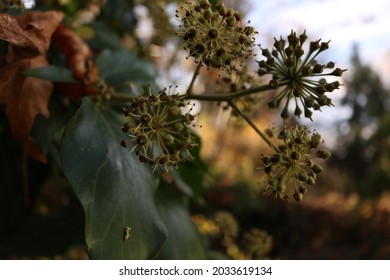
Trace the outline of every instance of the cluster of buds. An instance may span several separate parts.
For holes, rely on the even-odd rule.
[[[280,103],[285,99],[284,107],[281,114],[282,119],[287,119],[289,116],[288,108],[293,98],[295,105],[294,115],[300,117],[303,112],[306,118],[312,119],[312,110],[320,110],[322,106],[329,106],[333,105],[331,99],[325,94],[339,88],[340,84],[338,81],[329,82],[323,77],[330,76],[340,77],[345,70],[339,68],[335,68],[335,62],[330,62],[326,64],[321,64],[317,62],[316,57],[322,52],[329,48],[329,42],[311,41],[305,57],[303,46],[308,37],[304,31],[299,37],[292,31],[287,37],[287,41],[281,37],[278,41],[275,37],[274,48],[271,52],[267,49],[262,49],[262,53],[266,60],[262,60],[258,62],[259,66],[258,74],[261,76],[267,74],[272,74],[271,86],[275,89],[283,85],[282,89],[268,105],[271,109],[279,107]],[[325,73],[324,69],[334,69]],[[301,104],[303,108],[302,112]]]
[[[177,34],[182,39],[184,49],[189,50],[190,56],[194,57],[198,62],[203,63],[208,67],[222,69],[234,70],[238,62],[252,55],[256,32],[253,27],[242,24],[243,17],[242,13],[226,7],[223,2],[218,2],[213,8],[208,0],[200,0],[196,3],[187,0],[176,12],[176,17],[181,21],[180,30]]]
[[[296,201],[301,201],[306,192],[308,186],[314,186],[317,178],[317,174],[322,173],[322,167],[314,162],[315,159],[327,159],[331,155],[329,151],[320,149],[321,142],[321,135],[315,132],[311,132],[305,127],[296,125],[290,128],[285,127],[277,133],[274,129],[267,129],[266,134],[271,138],[277,138],[281,145],[274,147],[274,153],[271,155],[262,155],[263,168],[267,176],[267,182],[266,193],[270,193],[281,199],[289,199],[289,192],[287,189],[290,184],[294,186],[294,191],[293,196]]]
[[[253,228],[244,233],[242,242],[245,250],[250,259],[266,259],[272,249],[273,237],[263,230],[257,228]]]
[[[5,11],[7,11],[12,8],[15,9],[21,9],[21,10],[25,9],[25,7],[23,1],[19,0],[6,0],[4,1],[0,0],[0,10]]]
[[[147,96],[140,96],[136,98],[130,103],[129,107],[124,109],[124,115],[129,119],[122,127],[122,131],[130,138],[121,142],[122,146],[126,147],[131,144],[132,146],[131,151],[136,153],[141,163],[147,163],[153,166],[153,173],[159,165],[164,169],[166,173],[171,172],[174,166],[175,168],[179,162],[184,162],[192,158],[190,150],[197,145],[194,137],[187,125],[191,125],[195,117],[190,113],[191,109],[183,115],[180,109],[188,105],[184,96],[178,94],[170,93],[171,87],[167,93],[166,89],[161,91],[156,95],[153,94],[150,87],[147,88]]]

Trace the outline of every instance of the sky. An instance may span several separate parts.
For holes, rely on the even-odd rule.
[[[252,4],[253,8],[247,17],[259,32],[259,43],[269,48],[273,42],[269,39],[282,35],[287,36],[292,28],[300,34],[305,28],[309,38],[314,39],[321,38],[325,41],[331,40],[330,49],[325,53],[342,68],[349,68],[352,46],[357,43],[363,61],[368,63],[377,68],[390,70],[390,0],[355,1],[349,0],[249,0]]]

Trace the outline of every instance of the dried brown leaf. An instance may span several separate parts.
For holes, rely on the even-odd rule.
[[[49,61],[43,56],[39,56],[34,58],[21,60],[10,65],[4,72],[0,80],[0,103],[6,105],[5,111],[15,138],[22,141],[25,151],[32,157],[42,162],[46,162],[46,158],[37,144],[29,135],[36,117],[39,114],[49,118],[49,112],[47,106],[53,87],[52,82],[23,75],[21,72],[28,69],[47,66]]]
[[[63,13],[58,11],[49,11],[47,12],[35,12],[27,13],[21,16],[14,17],[6,14],[0,14],[0,39],[10,43],[7,55],[7,62],[15,61],[20,59],[29,58],[44,54],[48,50],[51,40],[51,36],[60,23],[63,17]]]
[[[92,52],[89,47],[75,32],[65,25],[61,24],[56,30],[53,35],[53,42],[61,52],[65,55],[67,60],[68,68],[74,72],[76,78],[83,82],[83,84],[90,84],[96,80],[98,73],[97,67],[95,65],[92,60]]]

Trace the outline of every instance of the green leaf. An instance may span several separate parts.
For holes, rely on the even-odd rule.
[[[48,107],[50,112],[50,116],[51,117],[47,118],[41,115],[38,115],[35,120],[32,130],[30,134],[37,143],[38,143],[44,154],[48,154],[50,149],[52,148],[53,140],[56,144],[60,138],[63,130],[66,124],[75,112],[78,107],[67,104],[63,101],[64,97],[58,94],[53,94],[49,101]]]
[[[91,22],[91,26],[95,32],[94,33],[94,37],[89,40],[88,41],[89,46],[93,49],[99,50],[108,49],[119,49],[123,48],[123,43],[121,40],[121,38],[117,32],[110,28],[103,22],[99,21]]]
[[[43,67],[35,68],[23,71],[24,75],[28,76],[45,80],[48,80],[56,82],[64,82],[77,83],[77,80],[73,77],[73,72],[68,69],[52,65],[51,65]]]
[[[167,240],[158,256],[161,259],[178,259],[182,260],[201,259],[207,259],[204,243],[202,241],[202,237],[194,224],[188,211],[188,207],[185,198],[178,193],[173,187],[162,182],[157,191],[155,196],[158,210],[162,218],[168,229],[169,234]]]
[[[154,79],[156,75],[156,71],[151,63],[141,59],[131,52],[125,49],[119,50],[104,50],[98,57],[96,63],[100,71],[100,75],[105,78],[106,82],[118,89],[127,86],[127,82],[135,82],[141,84],[151,83]]]
[[[153,258],[160,249],[167,236],[166,229],[156,209],[153,196],[153,178],[149,170],[142,166],[135,157],[119,145],[123,135],[121,128],[121,121],[116,113],[107,109],[106,111],[100,108],[86,97],[82,105],[68,124],[64,133],[61,145],[61,152],[63,171],[81,202],[86,216],[86,242],[91,259],[146,259]],[[130,238],[123,242],[124,229],[129,226],[131,230]]]

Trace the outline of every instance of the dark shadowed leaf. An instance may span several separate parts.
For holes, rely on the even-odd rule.
[[[167,240],[158,256],[161,259],[180,259],[184,260],[197,259],[206,259],[205,244],[203,244],[201,235],[192,221],[185,198],[178,193],[175,189],[165,183],[161,182],[156,194],[156,201],[158,210],[169,232]]]
[[[156,75],[156,71],[151,63],[141,59],[131,52],[122,48],[121,50],[104,50],[98,57],[96,63],[100,71],[101,77],[105,78],[106,82],[116,88],[120,88],[124,86],[128,87],[127,82],[134,82],[142,84],[151,83]]]
[[[75,83],[77,82],[75,78],[74,77],[73,72],[67,69],[52,65],[51,65],[43,67],[30,69],[23,71],[24,75],[28,76],[45,80],[48,80],[56,82],[68,82]]]
[[[84,99],[81,107],[70,121],[65,130],[61,145],[61,154],[64,173],[71,184],[84,209],[86,217],[86,241],[90,257],[94,259],[146,259],[154,257],[160,249],[166,238],[166,229],[157,211],[153,197],[153,178],[149,170],[145,168],[125,149],[119,145],[122,135],[120,127],[121,121],[114,112],[102,109],[88,99]],[[124,242],[123,237],[126,226],[131,228],[130,237]]]

